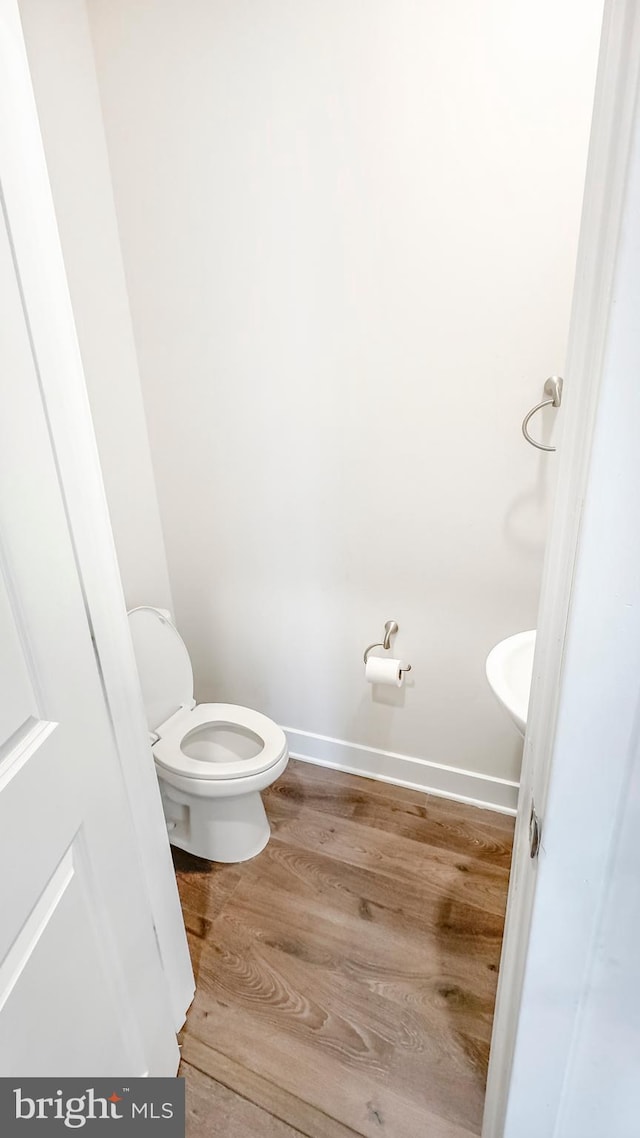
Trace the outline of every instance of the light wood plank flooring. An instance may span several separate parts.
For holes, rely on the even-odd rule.
[[[512,843],[513,819],[397,787],[292,761],[283,777],[265,793],[273,837],[262,855],[242,865],[222,866],[173,851],[198,990],[181,1039],[187,1090],[189,1138],[355,1138],[468,1138],[479,1135]]]

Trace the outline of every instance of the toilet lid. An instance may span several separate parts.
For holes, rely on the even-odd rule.
[[[193,675],[190,658],[185,644],[171,621],[158,609],[148,606],[142,606],[131,610],[128,614],[130,627],[149,729],[153,732],[182,706],[193,703]]]

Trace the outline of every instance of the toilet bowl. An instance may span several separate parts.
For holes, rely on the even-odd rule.
[[[269,842],[270,828],[260,793],[283,773],[288,761],[287,739],[282,729],[267,717],[252,709],[230,704],[196,704],[193,695],[193,674],[188,651],[167,611],[141,605],[128,614],[155,764],[171,843],[198,856],[220,862],[242,862],[258,854]]]

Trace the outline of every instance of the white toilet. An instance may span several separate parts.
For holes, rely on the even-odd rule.
[[[258,854],[269,841],[270,829],[260,793],[283,773],[288,761],[287,739],[282,729],[266,716],[245,707],[228,704],[196,704],[193,695],[193,674],[188,651],[167,611],[142,605],[128,613],[158,779],[171,843],[201,857],[220,862],[241,862]]]

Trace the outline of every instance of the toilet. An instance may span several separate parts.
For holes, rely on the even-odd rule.
[[[289,760],[286,733],[269,718],[253,710],[238,705],[211,703],[196,705],[193,695],[193,673],[187,648],[166,611],[145,605],[132,609],[128,615],[154,757],[171,844],[203,858],[230,863],[244,861],[257,855],[269,841],[270,828],[260,793],[282,774]]]

